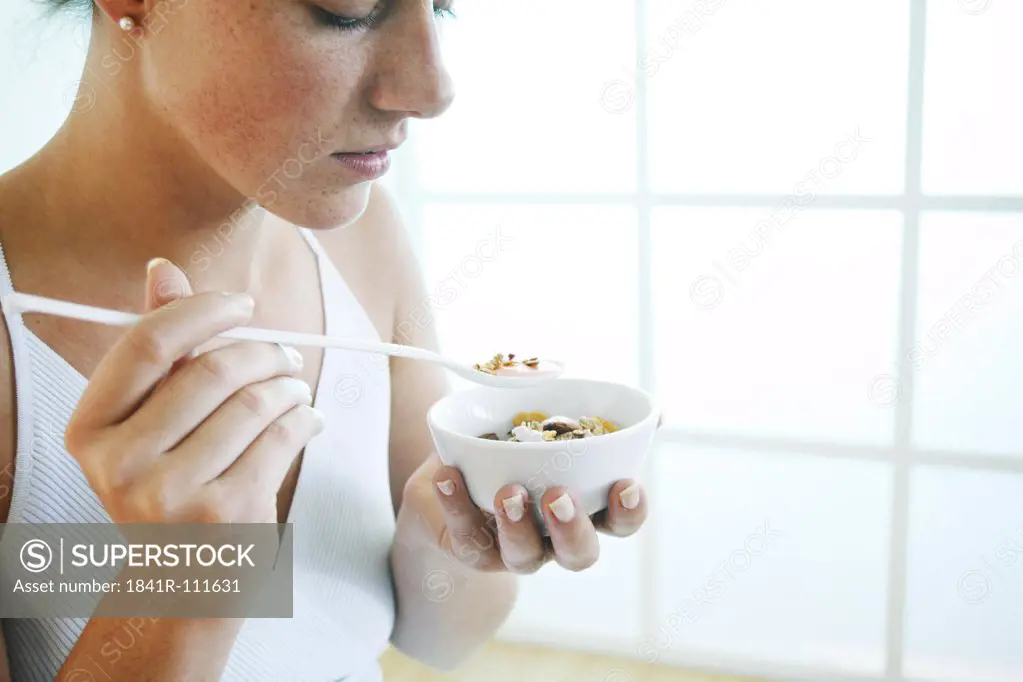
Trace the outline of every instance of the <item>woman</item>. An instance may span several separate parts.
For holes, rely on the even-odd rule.
[[[56,9],[92,9],[92,40],[78,98],[66,123],[41,151],[0,179],[0,234],[4,295],[14,290],[146,314],[131,330],[5,311],[2,414],[6,437],[0,441],[0,474],[13,492],[0,500],[0,522],[292,522],[295,527],[294,619],[163,619],[145,627],[128,647],[121,644],[125,620],[5,620],[6,657],[0,654],[0,681],[103,680],[380,680],[377,658],[388,644],[438,669],[455,667],[493,634],[513,607],[517,578],[552,560],[572,572],[589,568],[598,557],[598,531],[624,536],[636,532],[647,514],[644,494],[629,480],[612,487],[608,511],[595,519],[576,513],[571,490],[549,489],[541,501],[552,536],[545,542],[523,508],[530,492],[512,480],[495,499],[496,520],[471,504],[458,471],[443,467],[432,451],[424,413],[447,389],[442,371],[427,363],[381,362],[362,354],[216,339],[217,334],[238,324],[386,340],[423,300],[426,291],[393,202],[375,181],[386,169],[387,153],[403,142],[408,119],[438,117],[452,102],[452,85],[440,62],[435,23],[452,8],[416,0],[161,0],[44,0]],[[434,348],[434,331],[417,325],[403,343]],[[426,577],[459,576],[440,599]]]

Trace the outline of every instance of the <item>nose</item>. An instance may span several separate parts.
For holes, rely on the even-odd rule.
[[[379,111],[419,118],[432,118],[440,115],[450,107],[454,99],[454,86],[450,75],[444,66],[431,2],[402,2],[403,9],[394,11],[389,27],[379,29],[382,33],[376,53],[377,63],[369,94],[370,104]]]

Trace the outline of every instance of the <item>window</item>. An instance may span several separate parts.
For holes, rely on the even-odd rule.
[[[1020,56],[1011,28],[1023,21],[1023,6],[988,0],[863,0],[852,2],[721,0],[524,0],[513,4],[464,2],[444,37],[459,97],[444,119],[418,125],[393,178],[426,268],[428,284],[457,269],[478,242],[499,228],[513,240],[465,282],[464,293],[435,315],[446,351],[471,358],[520,348],[572,358],[574,373],[634,382],[656,393],[666,412],[647,480],[657,511],[639,539],[602,542],[602,560],[592,572],[575,576],[550,567],[525,582],[522,602],[502,633],[506,638],[614,651],[641,658],[775,677],[1008,681],[1023,676],[1023,433],[1017,425],[1023,386],[1023,211],[1021,107],[1011,85]]]

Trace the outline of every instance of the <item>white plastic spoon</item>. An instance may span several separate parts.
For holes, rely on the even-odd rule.
[[[369,352],[437,363],[463,378],[482,385],[505,388],[523,388],[555,379],[564,372],[564,364],[558,361],[542,360],[536,368],[519,368],[494,375],[479,371],[472,366],[424,349],[405,345],[250,327],[237,327],[217,335],[221,338],[279,343],[295,346],[308,346]],[[24,293],[14,293],[2,298],[2,308],[11,313],[40,313],[116,326],[132,326],[141,319],[141,315],[48,298]]]

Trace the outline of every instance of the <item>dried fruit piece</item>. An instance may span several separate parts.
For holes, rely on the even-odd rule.
[[[534,357],[524,361],[523,364],[528,367],[534,368],[538,366],[539,362],[539,358]]]
[[[494,440],[500,440],[499,436],[495,433],[487,433],[482,435],[480,438]]]
[[[542,422],[549,418],[544,412],[535,411],[533,412],[520,412],[514,415],[512,419],[512,423],[517,426],[523,424],[523,422]]]

